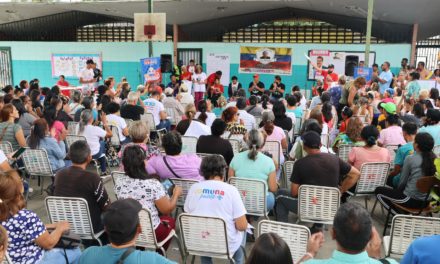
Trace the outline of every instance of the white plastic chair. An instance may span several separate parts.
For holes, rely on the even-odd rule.
[[[341,144],[338,148],[338,155],[340,159],[346,162],[348,162],[349,154],[351,150],[354,146],[350,144]]]
[[[183,136],[182,137],[182,153],[195,153],[197,152],[196,149],[198,139],[197,137]]]
[[[392,169],[393,167],[394,169],[394,161],[396,153],[396,150],[400,147],[397,145],[386,145],[385,148],[387,148],[390,154],[391,160],[390,164]]]
[[[123,178],[128,177],[124,172],[118,171],[113,171],[112,173],[111,171],[111,176],[114,186],[114,192],[117,199],[118,199],[118,195],[119,196],[116,188],[118,187],[116,186],[121,186],[121,184],[120,182]]]
[[[262,117],[260,116],[255,116],[255,122],[256,120],[255,125],[256,126],[255,129],[258,129],[260,124],[262,120]]]
[[[41,179],[40,186],[41,184],[41,189],[40,194],[43,194],[44,182],[44,177],[54,177],[54,173],[53,173],[47,153],[45,149],[31,149],[27,148],[23,153],[21,157],[23,161],[25,169],[31,177],[37,177]]]
[[[80,236],[81,239],[96,240],[102,247],[102,243],[99,237],[104,233],[104,229],[96,233],[93,227],[90,213],[87,201],[83,198],[71,197],[62,197],[48,196],[45,200],[46,209],[51,223],[54,223],[62,221],[68,221],[70,225],[70,231]]]
[[[199,182],[200,181],[188,179],[173,178],[168,179],[176,186],[178,186],[182,188],[182,194],[178,199],[176,204],[176,208],[175,217],[176,218],[178,212],[178,208],[183,208],[188,192],[192,185]]]
[[[156,129],[156,124],[155,126],[154,118],[152,113],[144,113],[144,114],[140,116],[140,120],[146,123],[150,130],[150,133],[155,133],[157,136],[157,140],[156,144],[159,145],[161,145],[161,138],[160,134],[163,133],[163,134],[166,133],[166,129],[164,128],[160,129]]]
[[[66,137],[66,142],[68,149],[69,149],[72,144],[77,141],[85,141],[87,142],[86,138],[83,136],[76,135],[70,134],[69,133]]]
[[[387,178],[389,173],[390,167],[390,163],[382,162],[373,162],[367,163],[362,164],[360,171],[360,177],[356,185],[355,193],[347,192],[354,197],[357,196],[365,196],[365,206],[368,210],[367,204],[367,200],[368,196],[374,195],[375,189],[380,186],[385,186]]]
[[[2,150],[5,155],[6,156],[13,153],[13,151],[12,144],[10,142],[6,141],[1,141],[0,144],[0,150]]]
[[[180,118],[178,114],[175,109],[176,108],[165,108],[165,110],[170,121],[171,125],[177,125],[179,123],[180,119]]]
[[[75,135],[79,134],[78,133],[79,127],[79,123],[77,122],[72,121],[68,121],[68,134]]]
[[[203,256],[215,258],[227,259],[234,264],[233,256],[234,252],[229,252],[226,224],[222,218],[214,217],[209,217],[199,216],[182,213],[178,218],[182,240],[184,254],[183,257],[183,263],[186,263],[186,259],[188,255],[192,255],[194,260],[195,256]]]
[[[272,154],[273,157],[279,166],[281,165],[280,162],[281,148],[281,144],[277,141],[266,141],[264,147],[263,145],[262,151],[266,151]]]
[[[239,153],[240,151],[240,144],[239,140],[233,139],[228,139],[228,140],[230,143],[232,147],[233,151],[233,153],[234,155]]]
[[[110,128],[112,132],[112,136],[110,140],[111,144],[116,148],[120,148],[121,147],[121,143],[119,135],[119,128],[115,126],[110,126]]]
[[[419,237],[424,236],[436,235],[440,234],[440,218],[436,217],[428,217],[405,215],[395,215],[393,218],[390,236],[383,236],[383,243],[385,251],[385,256],[396,255],[404,255],[412,241]]]
[[[329,134],[321,134],[321,142],[322,146],[324,146],[326,148],[330,147],[329,146]]]
[[[300,129],[301,131],[302,122],[302,118],[300,117],[296,117],[295,125],[294,130],[294,135],[299,135]]]
[[[301,258],[306,254],[308,241],[311,236],[309,228],[302,225],[293,224],[267,220],[261,220],[258,224],[257,232],[259,236],[265,233],[274,233],[281,237],[287,244],[291,252],[292,258],[294,263],[298,263]]]
[[[434,154],[438,157],[440,157],[440,145],[435,145],[437,146],[434,146],[433,150]]]
[[[180,246],[180,242],[179,238],[176,234],[175,229],[171,230],[167,237],[163,240],[159,242],[156,237],[155,231],[152,220],[151,214],[148,210],[143,208],[139,213],[139,218],[142,232],[139,235],[136,241],[136,246],[141,247],[147,249],[160,250],[166,258],[167,256],[166,251],[163,246],[170,240],[174,237],[177,241],[177,242],[183,260],[183,255]]]
[[[306,222],[326,224],[332,224],[335,215],[339,207],[340,203],[340,198],[341,194],[338,188],[330,187],[319,186],[305,185],[300,185],[298,195],[298,219],[297,223],[302,222]]]
[[[228,182],[232,185],[236,187],[239,192],[248,215],[262,216],[268,219],[267,212],[267,202],[266,198],[267,194],[266,182],[259,180],[249,179],[243,178],[231,177]]]
[[[289,188],[289,182],[292,174],[295,161],[285,161],[283,165],[283,176],[281,180],[280,181],[281,188]]]

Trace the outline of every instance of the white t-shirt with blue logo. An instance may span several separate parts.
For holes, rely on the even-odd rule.
[[[152,113],[154,119],[155,125],[155,126],[159,125],[160,121],[160,113],[161,111],[165,111],[164,105],[159,101],[153,98],[149,98],[144,101],[145,107],[147,108],[147,112]]]
[[[229,248],[230,252],[233,253],[237,251],[242,243],[244,232],[240,231],[236,229],[234,220],[246,214],[246,210],[243,203],[240,195],[237,189],[233,186],[221,181],[211,180],[195,183],[190,189],[187,196],[184,207],[185,212],[195,215],[214,217],[219,217],[225,220],[228,238]]]

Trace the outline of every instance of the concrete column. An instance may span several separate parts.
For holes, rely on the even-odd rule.
[[[415,65],[416,61],[416,49],[417,41],[418,29],[418,25],[417,23],[413,25],[413,30],[411,46],[411,51],[410,62],[409,60],[410,65]]]
[[[174,64],[178,65],[177,57],[178,39],[178,26],[177,24],[173,24],[173,58]]]
[[[371,37],[371,33],[373,16],[374,4],[374,0],[368,0],[368,8],[367,23],[366,36],[365,53],[365,57],[364,62],[367,68],[368,66],[369,68],[369,57],[370,51]]]

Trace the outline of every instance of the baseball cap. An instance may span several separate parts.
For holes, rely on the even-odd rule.
[[[137,229],[139,222],[139,217],[138,215],[143,206],[137,201],[133,199],[129,198],[127,199],[118,200],[111,204],[103,214],[103,222],[107,233],[109,237],[110,241],[118,245],[126,243],[133,239]]]
[[[313,131],[309,131],[307,132],[301,136],[304,146],[314,149],[319,149],[321,146],[321,137],[317,132]]]
[[[387,103],[383,103],[383,102],[379,104],[380,107],[384,109],[387,113],[392,114],[396,114],[396,106],[395,104],[390,102]]]
[[[174,91],[172,88],[169,87],[165,89],[164,92],[166,95],[172,95]]]
[[[391,96],[395,95],[394,94],[394,89],[390,88],[388,88],[384,91],[386,92]]]
[[[332,64],[330,64],[326,67],[329,68],[334,68],[334,65]]]
[[[253,76],[254,78],[259,77],[259,74],[254,74]]]

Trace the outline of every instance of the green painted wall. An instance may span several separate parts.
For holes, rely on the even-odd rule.
[[[148,57],[148,43],[128,42],[26,42],[0,42],[0,47],[11,47],[14,85],[23,79],[39,78],[43,86],[51,86],[56,82],[56,78],[52,78],[50,58],[52,53],[92,53],[101,52],[103,60],[103,70],[104,76],[113,76],[118,80],[123,76],[127,77],[132,87],[136,87],[141,81],[139,59]],[[192,43],[179,43],[178,48],[203,48],[203,65],[206,66],[206,57],[208,53],[228,53],[231,57],[231,76],[236,74],[245,87],[252,80],[252,74],[238,74],[239,58],[239,49],[240,45],[255,46],[288,47],[293,48],[292,65],[292,76],[281,76],[288,90],[295,84],[308,89],[314,84],[307,80],[307,61],[303,54],[312,49],[322,49],[346,51],[364,51],[364,45],[358,44],[274,44],[228,43]],[[371,51],[376,52],[376,63],[380,64],[384,61],[389,61],[393,72],[398,73],[401,58],[410,56],[411,44],[382,44],[371,46]],[[174,45],[170,42],[153,44],[153,56],[160,56],[160,54],[172,54]],[[261,79],[268,86],[273,80],[273,75],[262,75]],[[71,84],[77,84],[78,80],[70,79]],[[168,73],[164,78],[164,83],[168,82]]]

